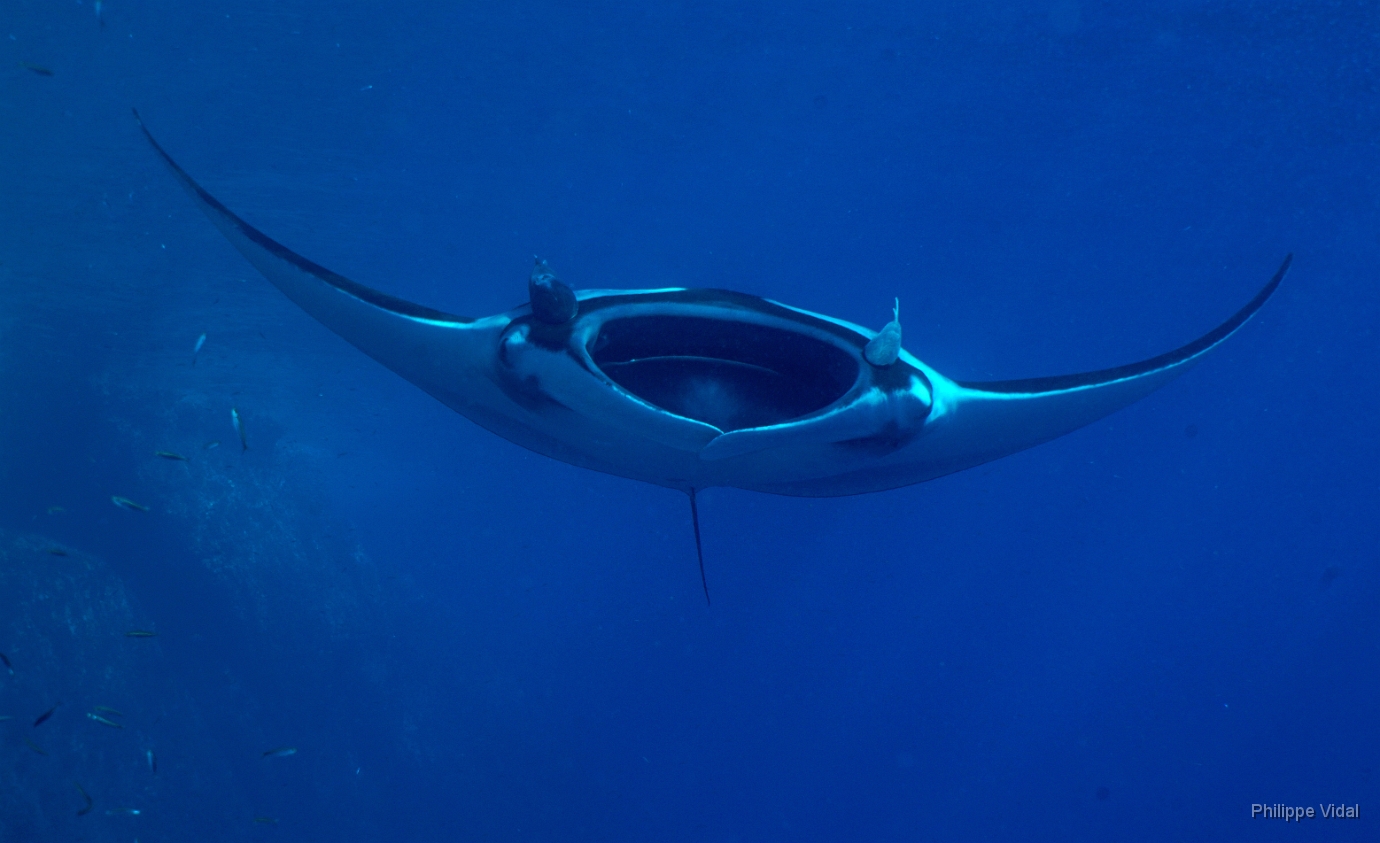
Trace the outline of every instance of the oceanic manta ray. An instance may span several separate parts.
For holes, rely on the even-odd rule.
[[[573,465],[684,491],[690,496],[698,551],[700,543],[694,492],[717,485],[794,496],[841,496],[899,488],[963,470],[1054,439],[1137,401],[1181,374],[1239,329],[1271,296],[1286,274],[1292,255],[1249,303],[1215,329],[1180,348],[1140,362],[1081,374],[992,382],[962,382],[945,377],[901,348],[899,306],[882,332],[752,295],[716,289],[572,290],[538,259],[529,279],[529,302],[484,319],[456,316],[393,297],[341,276],[288,249],[244,221],[197,184],[138,122],[149,142],[216,227],[256,268],[301,308],[367,354],[484,428],[518,445]]]

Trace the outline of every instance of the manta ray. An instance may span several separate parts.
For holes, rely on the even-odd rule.
[[[792,496],[843,496],[901,488],[989,462],[1064,435],[1139,400],[1185,372],[1244,325],[1274,293],[1290,267],[1291,254],[1251,301],[1215,329],[1176,349],[1137,363],[1078,374],[989,382],[957,381],[941,374],[902,348],[899,305],[882,331],[741,292],[675,287],[639,290],[571,289],[539,258],[528,279],[528,301],[504,313],[478,318],[451,315],[365,286],[295,253],[247,223],[196,183],[155,140],[135,113],[145,137],[208,218],[249,262],[302,309],[368,355],[482,427],[520,446],[573,465],[683,491],[689,496],[701,576],[707,598],[695,492],[715,485]]]

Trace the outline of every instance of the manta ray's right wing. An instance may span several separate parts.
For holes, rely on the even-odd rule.
[[[449,314],[392,296],[351,280],[300,255],[271,238],[236,215],[201,186],[159,145],[135,111],[134,116],[148,142],[212,223],[249,262],[303,310],[362,351],[457,410],[484,424],[487,420],[481,405],[497,391],[485,370],[494,330],[483,321]]]

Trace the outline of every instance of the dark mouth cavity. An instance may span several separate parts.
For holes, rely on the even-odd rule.
[[[605,321],[589,350],[599,368],[623,389],[668,412],[707,423],[726,431],[784,423],[826,408],[843,396],[856,381],[859,365],[855,357],[839,347],[802,333],[731,320],[675,316],[636,316]]]

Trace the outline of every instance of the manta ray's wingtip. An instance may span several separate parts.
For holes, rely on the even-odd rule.
[[[162,152],[161,148],[153,138],[149,130],[143,120],[137,108],[132,106],[131,113],[137,126],[149,142],[157,149]]]
[[[131,107],[131,112],[137,126],[154,150],[170,169],[180,182],[192,193],[194,197],[228,214],[229,211],[201,188],[155,139],[142,118],[136,107]]]
[[[1248,316],[1268,299],[1276,290],[1288,272],[1295,256],[1293,252],[1289,252],[1285,256],[1275,274],[1253,301],[1247,304],[1243,311],[1249,311]]]
[[[1295,254],[1292,252],[1287,253],[1275,275],[1268,286],[1269,292],[1266,297],[1273,293],[1275,288],[1277,288],[1291,267]]]
[[[324,320],[320,312],[315,312],[302,301],[313,299],[319,292],[313,285],[319,282],[365,304],[411,320],[420,320],[449,325],[461,325],[475,321],[420,305],[375,290],[332,271],[294,252],[247,223],[198,184],[155,139],[144,123],[136,108],[130,108],[138,126],[154,150],[208,218],[259,271],[311,314],[339,332],[339,328]],[[359,346],[358,337],[342,334],[347,340]]]
[[[1294,256],[1292,252],[1287,254],[1276,272],[1251,300],[1225,321],[1202,336],[1176,349],[1146,360],[1112,368],[1071,375],[992,382],[976,382],[960,381],[959,386],[991,393],[1028,394],[1063,392],[1138,378],[1168,370],[1178,370],[1201,357],[1240,329],[1273,295],[1290,269]]]
[[[1290,269],[1295,254],[1291,252],[1286,254],[1278,269],[1267,284],[1259,291],[1255,297],[1224,323],[1212,331],[1181,349],[1179,353],[1191,348],[1198,347],[1190,356],[1197,356],[1223,341],[1238,329],[1256,313],[1275,292]]]

